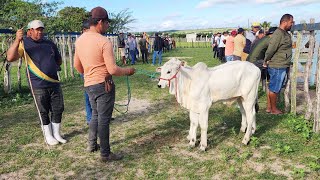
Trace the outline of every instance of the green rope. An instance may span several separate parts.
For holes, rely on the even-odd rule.
[[[129,80],[129,76],[126,76],[127,91],[127,103],[125,104],[119,104],[115,103],[115,106],[124,107],[126,107],[126,110],[123,112],[119,110],[115,107],[114,108],[116,111],[122,114],[126,114],[127,113],[129,109],[129,105],[131,100],[131,89]],[[158,72],[154,72],[141,69],[137,69],[135,74],[140,74],[149,76],[150,78],[154,78],[160,73]]]
[[[127,99],[128,97],[127,102],[127,104],[119,104],[115,103],[115,106],[119,106],[123,107],[124,106],[126,107],[126,111],[124,112],[122,112],[115,107],[114,108],[116,111],[122,114],[126,114],[127,113],[129,108],[129,104],[131,100],[131,90],[129,81],[129,77],[127,76],[126,75],[126,78],[127,90],[128,88],[127,93]]]
[[[161,74],[158,72],[150,71],[142,69],[137,69],[135,74],[140,74],[149,76],[151,78],[156,78],[157,76],[157,75]]]

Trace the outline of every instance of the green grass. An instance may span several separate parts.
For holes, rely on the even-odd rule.
[[[320,172],[320,136],[309,131],[311,126],[301,118],[290,115],[284,115],[276,116],[264,113],[266,102],[264,93],[259,93],[260,97],[259,101],[261,110],[257,115],[257,131],[248,146],[240,144],[244,134],[239,131],[241,124],[241,115],[236,106],[228,107],[222,104],[213,105],[209,112],[208,147],[207,152],[202,152],[197,148],[189,148],[186,137],[189,129],[189,123],[188,111],[178,106],[172,96],[168,94],[168,89],[158,89],[156,81],[141,73],[129,77],[132,96],[132,104],[137,103],[137,100],[143,100],[151,104],[146,111],[132,111],[125,115],[114,111],[115,120],[111,124],[111,143],[112,151],[117,152],[122,151],[126,157],[121,161],[104,164],[99,161],[99,153],[86,153],[88,127],[85,120],[82,80],[78,78],[71,80],[63,80],[62,84],[65,101],[65,110],[63,116],[62,133],[69,143],[52,147],[45,146],[34,105],[25,83],[23,83],[24,92],[7,95],[2,95],[0,101],[0,179],[14,178],[19,179],[249,179],[318,179]],[[179,48],[164,54],[164,62],[169,57],[179,57],[187,62],[191,66],[199,62],[204,62],[210,66],[215,66],[219,64],[218,60],[212,58],[212,48]],[[126,100],[127,94],[126,77],[114,77],[117,89],[115,101]],[[154,72],[157,67],[138,62],[137,69]],[[125,108],[118,107],[121,111]]]

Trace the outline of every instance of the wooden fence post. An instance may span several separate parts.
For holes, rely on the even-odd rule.
[[[291,113],[295,115],[296,115],[296,96],[297,80],[298,62],[300,54],[301,38],[301,34],[298,30],[297,32],[297,36],[296,49],[295,49],[293,65],[292,72],[292,76],[290,77],[291,85]]]
[[[18,65],[17,77],[18,79],[18,89],[20,92],[22,88],[21,85],[21,70],[22,62],[22,58],[19,58]]]
[[[72,40],[70,35],[68,35],[67,44],[68,42],[68,51],[69,55],[70,69],[71,77],[74,78],[74,74],[73,59],[73,55],[72,55],[73,53],[71,43]]]
[[[316,76],[316,107],[316,108],[314,112],[314,118],[313,131],[317,133],[319,133],[320,131],[320,47],[318,50],[317,71]]]
[[[292,68],[293,68],[291,64],[289,74],[287,75],[288,77],[288,79],[285,90],[284,89],[284,94],[285,108],[285,112],[290,112],[290,96],[289,98],[291,83],[291,77],[293,76],[292,73]],[[267,88],[268,87],[264,88],[267,89]],[[267,87],[267,84],[266,85]]]
[[[10,77],[11,63],[7,61],[6,61],[5,65],[4,74],[4,91],[7,95],[8,94],[11,92],[11,75]]]
[[[65,36],[66,35],[62,34],[62,44],[61,42],[62,46],[62,59],[64,66],[64,78],[67,79],[68,77],[67,68],[68,70],[66,56],[65,41]]]
[[[305,115],[305,119],[309,120],[311,117],[311,115],[313,107],[312,101],[310,97],[309,90],[309,85],[310,67],[311,69],[313,55],[315,43],[315,35],[314,31],[310,31],[309,45],[309,49],[307,62],[305,66],[304,75],[304,94],[307,105],[307,107]],[[313,24],[314,24],[314,21],[310,20],[310,23]]]

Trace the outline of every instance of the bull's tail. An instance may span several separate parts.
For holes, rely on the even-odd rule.
[[[259,110],[258,96],[256,97],[255,110],[257,114]]]

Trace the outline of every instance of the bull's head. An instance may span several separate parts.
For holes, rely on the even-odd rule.
[[[174,79],[178,72],[180,67],[185,64],[185,63],[175,58],[172,58],[161,67],[156,70],[159,72],[160,72],[160,76],[158,86],[160,88],[164,88],[167,86],[171,87],[170,88],[170,92],[171,92],[174,85],[173,86],[174,80],[172,79]]]

